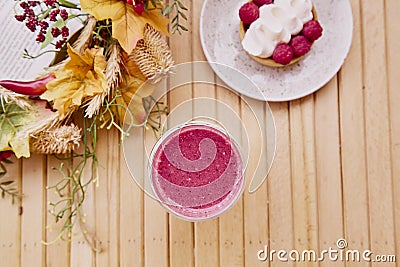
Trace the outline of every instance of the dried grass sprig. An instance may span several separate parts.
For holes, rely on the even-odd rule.
[[[63,125],[59,127],[50,128],[37,134],[36,136],[32,137],[31,146],[31,151],[36,153],[45,154],[64,154],[69,153],[79,147],[81,138],[81,129],[73,124],[69,125]]]
[[[108,92],[104,92],[96,95],[88,101],[87,102],[87,103],[82,106],[85,107],[85,117],[87,118],[91,118],[99,113],[100,110],[103,104],[105,99],[108,95]]]
[[[107,83],[111,91],[112,90],[118,85],[118,84],[121,79],[121,63],[122,65],[121,49],[120,45],[118,43],[114,43],[110,45],[107,55],[108,59],[106,69],[106,75]]]
[[[0,101],[2,105],[4,101],[6,103],[13,102],[21,108],[25,110],[29,110],[32,107],[28,101],[26,96],[19,94],[16,93],[6,89],[0,86]]]
[[[161,36],[160,32],[154,29],[150,24],[146,24],[144,31],[144,35],[143,39],[139,40],[135,48],[132,53],[129,57],[134,60],[145,77],[152,81],[157,82],[161,79],[167,74],[171,72],[174,64],[170,49],[164,37]]]
[[[93,16],[89,16],[86,24],[82,31],[77,40],[73,45],[73,46],[79,53],[83,54],[85,50],[89,47],[91,40],[92,40],[93,32],[96,26],[96,20]]]

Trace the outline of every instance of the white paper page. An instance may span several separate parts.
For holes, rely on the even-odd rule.
[[[43,68],[49,65],[54,57],[54,53],[47,53],[35,59],[27,59],[22,57],[25,47],[31,55],[36,55],[43,51],[40,50],[40,44],[36,42],[36,34],[27,29],[24,22],[18,22],[14,17],[15,13],[14,8],[16,2],[12,0],[0,0],[0,79],[31,80],[43,72]],[[70,30],[70,35],[82,25],[78,20],[74,20],[72,23],[68,23]],[[50,44],[47,49],[52,50],[53,48]],[[21,10],[17,4],[17,10]]]

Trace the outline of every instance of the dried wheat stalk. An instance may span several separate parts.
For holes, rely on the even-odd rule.
[[[82,31],[77,40],[73,45],[74,49],[78,51],[79,53],[83,54],[84,52],[89,46],[92,39],[94,29],[95,29],[96,24],[96,20],[93,16],[89,16],[89,17],[85,26]]]

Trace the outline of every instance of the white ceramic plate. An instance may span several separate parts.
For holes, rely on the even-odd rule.
[[[202,9],[200,25],[200,32],[203,49],[208,61],[226,65],[238,70],[247,76],[257,85],[258,89],[246,87],[238,80],[223,68],[219,68],[217,64],[210,64],[219,77],[229,86],[240,93],[253,98],[270,101],[287,101],[303,97],[316,91],[328,82],[338,71],[342,65],[349,51],[352,39],[353,25],[353,20],[350,2],[346,0],[313,0],[318,16],[318,18],[324,30],[322,37],[315,42],[310,53],[296,64],[282,68],[273,68],[264,66],[251,59],[242,48],[239,35],[239,21],[238,10],[248,0],[205,0]]]

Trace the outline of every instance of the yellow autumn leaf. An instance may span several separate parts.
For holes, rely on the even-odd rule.
[[[168,35],[168,29],[169,19],[165,18],[158,10],[148,10],[139,15],[133,10],[133,6],[128,4],[122,0],[81,0],[81,6],[82,10],[89,13],[99,20],[112,19],[112,34],[113,38],[117,39],[124,51],[130,54],[135,47],[138,40],[142,39],[145,26],[148,23],[153,26],[156,30]]]
[[[47,90],[41,97],[42,99],[53,102],[53,108],[60,112],[60,116],[64,116],[69,109],[78,107],[82,104],[84,99],[103,93],[107,90],[107,84],[104,72],[107,63],[103,55],[103,49],[87,49],[84,55],[81,55],[70,46],[68,44],[68,53],[70,60],[64,67],[63,69],[54,73],[56,77],[53,81],[49,82],[46,86]]]

